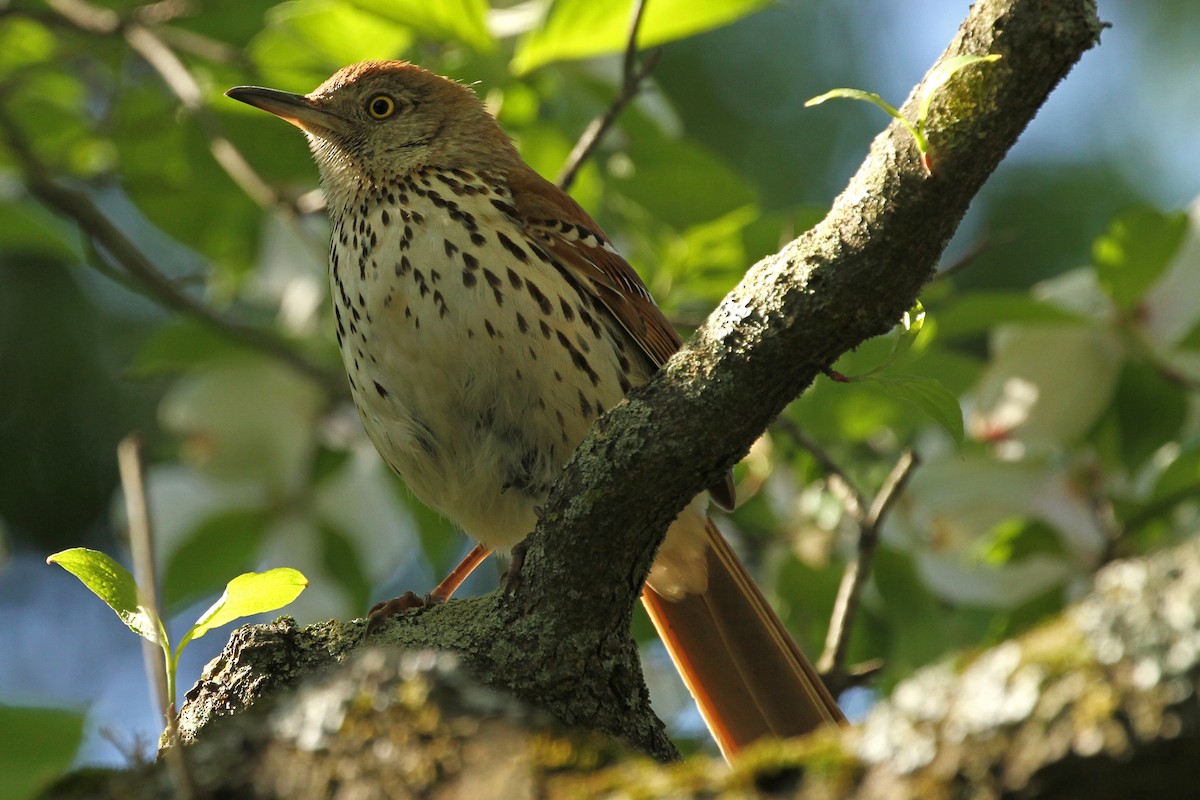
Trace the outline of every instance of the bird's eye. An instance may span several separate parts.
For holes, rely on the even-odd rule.
[[[383,120],[395,114],[397,109],[397,104],[393,98],[384,94],[380,94],[372,97],[368,102],[366,107],[368,112],[371,117],[377,120]]]

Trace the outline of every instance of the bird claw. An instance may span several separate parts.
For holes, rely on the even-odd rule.
[[[511,559],[509,567],[502,579],[502,598],[508,600],[514,596],[521,583],[521,573],[528,544],[528,539],[524,539],[513,547],[511,551]]]
[[[431,593],[422,597],[409,590],[402,595],[393,599],[375,604],[369,611],[367,617],[367,623],[364,638],[369,637],[384,627],[395,616],[409,610],[417,608],[423,608],[445,602]]]

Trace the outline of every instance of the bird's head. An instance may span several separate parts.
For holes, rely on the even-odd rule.
[[[343,68],[306,96],[272,89],[244,86],[227,90],[226,95],[271,113],[299,127],[306,133],[330,199],[355,195],[363,184],[380,185],[425,166],[504,171],[518,160],[514,147],[470,88],[403,61],[367,61]]]

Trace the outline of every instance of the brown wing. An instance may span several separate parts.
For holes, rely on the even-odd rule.
[[[547,243],[551,253],[562,265],[572,270],[604,305],[646,355],[655,368],[661,367],[681,346],[682,340],[655,302],[635,270],[615,250],[599,226],[572,198],[522,163],[508,175],[508,183],[512,192],[514,208],[523,224]],[[734,506],[734,487],[731,475],[727,474],[724,480],[708,490],[716,503],[729,510]]]
[[[655,303],[637,273],[613,248],[598,224],[570,197],[527,167],[510,174],[509,179],[515,206],[526,226],[545,236],[554,257],[581,277],[645,353],[656,367],[661,367],[681,346],[682,340]]]

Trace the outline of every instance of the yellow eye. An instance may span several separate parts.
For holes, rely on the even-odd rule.
[[[391,116],[396,112],[397,106],[395,100],[389,96],[384,94],[380,94],[372,97],[368,102],[366,107],[369,115],[375,119],[380,120],[385,119]]]

